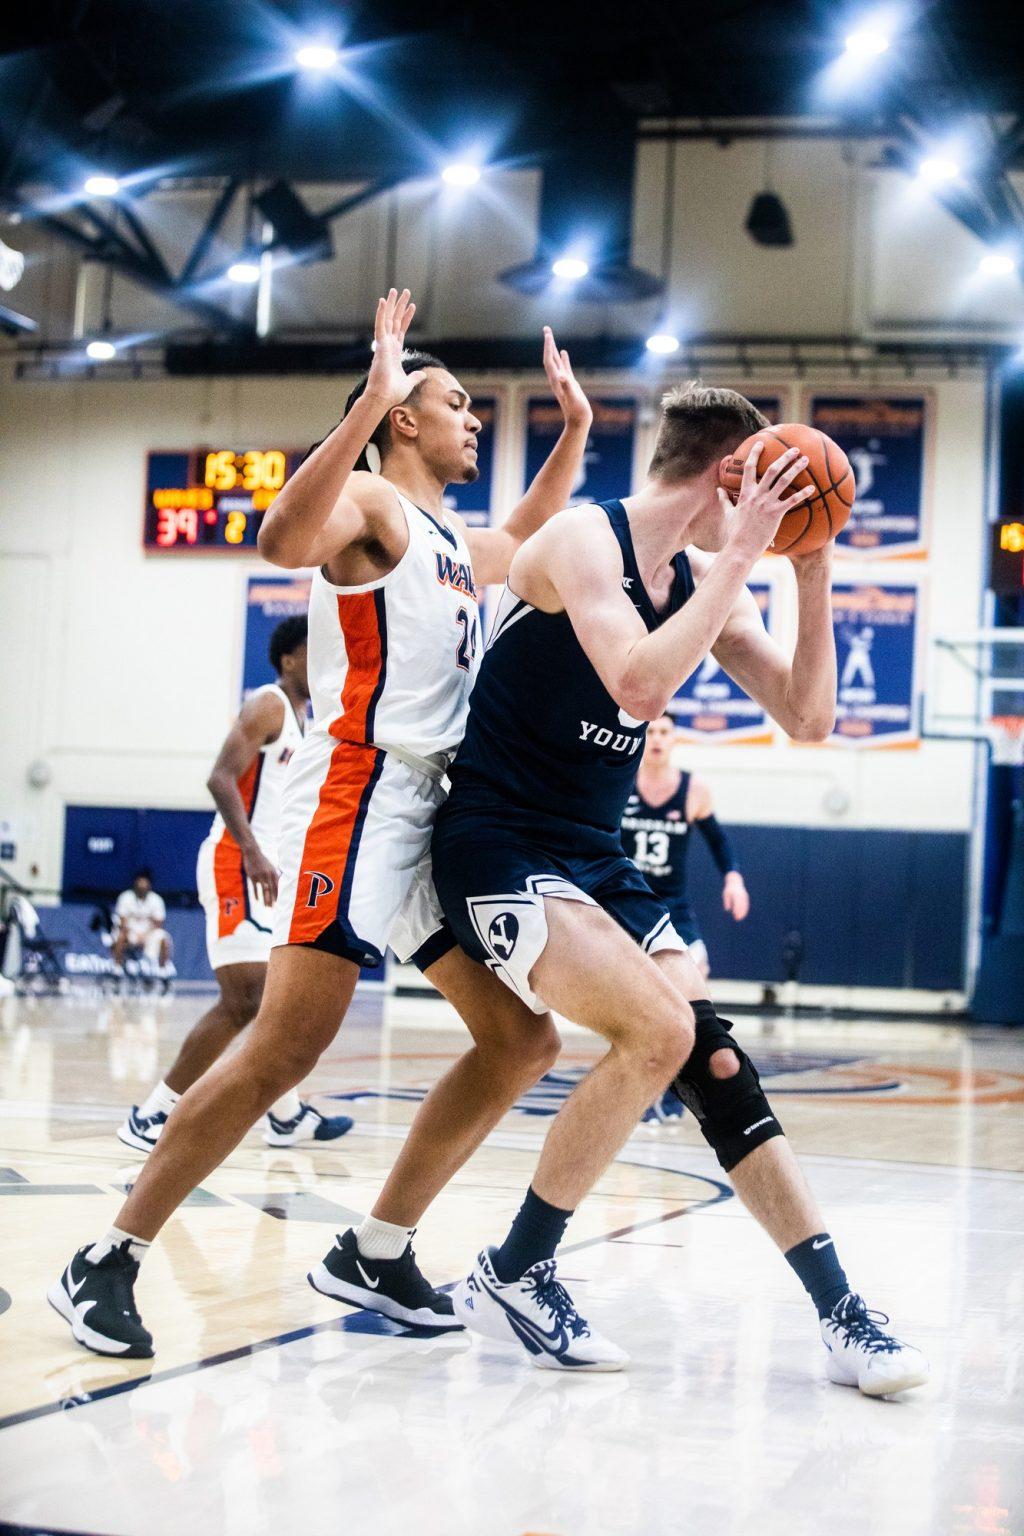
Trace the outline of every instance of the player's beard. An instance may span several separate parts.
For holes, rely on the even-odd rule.
[[[480,471],[478,465],[474,463],[471,465],[466,465],[462,467],[460,478],[457,483],[464,484],[470,484],[475,482],[479,477]]]

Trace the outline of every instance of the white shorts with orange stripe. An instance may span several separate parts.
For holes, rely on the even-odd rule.
[[[281,882],[274,917],[273,945],[300,944],[325,950],[364,966],[380,965],[388,942],[401,960],[409,959],[445,926],[430,876],[429,848],[435,814],[445,795],[440,783],[386,751],[336,740],[328,732],[313,730],[293,757],[285,790],[280,847]]]
[[[209,962],[213,970],[234,964],[267,963],[272,943],[273,911],[258,900],[254,888],[245,876],[240,850],[231,835],[209,836],[200,847],[197,865],[197,884],[199,899],[206,915],[206,937]]]

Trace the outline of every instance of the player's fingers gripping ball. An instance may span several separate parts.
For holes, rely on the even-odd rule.
[[[772,545],[774,554],[806,554],[821,548],[845,526],[852,510],[855,494],[855,480],[848,458],[840,446],[816,428],[796,422],[765,428],[749,437],[720,462],[718,481],[735,504],[739,496],[745,462],[758,439],[764,444],[756,466],[758,478],[790,448],[795,448],[809,460],[807,466],[787,488],[787,496],[812,486],[816,493],[784,516]]]

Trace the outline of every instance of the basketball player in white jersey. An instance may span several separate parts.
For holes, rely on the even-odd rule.
[[[473,1038],[472,1046],[434,1087],[420,1108],[374,1214],[338,1242],[342,1273],[364,1279],[380,1310],[407,1321],[457,1327],[450,1300],[432,1289],[417,1268],[409,1240],[422,1212],[517,1097],[553,1064],[560,1044],[551,1019],[537,1020],[489,972],[469,961],[446,930],[430,879],[428,849],[443,776],[462,735],[481,648],[475,586],[503,581],[519,545],[567,503],[587,440],[591,409],[547,329],[543,363],[565,421],[563,433],[524,498],[498,529],[469,529],[442,504],[445,485],[475,479],[478,423],[465,390],[438,359],[404,357],[403,342],[415,309],[407,294],[393,291],[377,305],[374,360],[339,426],[308,456],[271,507],[259,535],[261,553],[285,568],[314,567],[309,626],[309,674],[315,722],[294,757],[285,791],[274,936],[262,1006],[236,1052],[218,1062],[182,1096],[108,1234],[76,1253],[47,1296],[81,1343],[99,1353],[149,1358],[153,1341],[135,1306],[134,1285],[145,1249],[188,1192],[225,1158],[276,1098],[308,1074],[339,1029],[363,964],[379,960],[389,939],[400,959],[412,958],[460,1012]],[[369,443],[381,457],[381,474],[359,472]]]
[[[279,681],[255,690],[245,703],[223,743],[207,783],[218,810],[210,832],[199,851],[196,884],[205,913],[208,960],[218,983],[219,998],[189,1032],[170,1070],[141,1106],[134,1106],[116,1133],[123,1143],[139,1152],[151,1151],[177,1101],[258,1013],[272,941],[273,908],[278,888],[277,864],[283,789],[287,767],[304,736],[309,692],[307,677],[307,618],[296,616],[281,621],[270,638],[269,659]],[[353,1126],[350,1116],[328,1117],[301,1101],[294,1087],[268,1110],[265,1141],[274,1147],[335,1140]]]

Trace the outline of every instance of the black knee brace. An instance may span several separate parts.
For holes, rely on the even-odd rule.
[[[761,1143],[784,1133],[761,1088],[758,1073],[745,1053],[731,1037],[729,1023],[718,1018],[711,1003],[700,1000],[693,1005],[696,1020],[696,1038],[693,1051],[670,1087],[696,1118],[702,1132],[724,1170],[728,1172]],[[709,1065],[712,1054],[723,1048],[733,1052],[739,1062],[739,1070],[730,1077],[716,1078]]]

